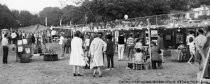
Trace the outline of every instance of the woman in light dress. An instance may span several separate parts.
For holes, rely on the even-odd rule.
[[[90,69],[93,69],[94,70],[93,75],[94,78],[95,76],[96,71],[97,69],[99,73],[99,77],[102,77],[101,66],[103,66],[103,53],[105,52],[107,44],[101,39],[99,37],[97,33],[95,36],[95,37],[92,42],[90,46],[90,51],[89,51],[91,56]]]
[[[69,64],[72,65],[73,65],[73,76],[82,76],[80,73],[80,68],[81,66],[85,66],[86,64],[85,60],[83,59],[85,59],[84,54],[82,47],[83,43],[82,39],[80,37],[81,33],[78,31],[77,31],[74,36],[74,37],[71,42],[71,49],[70,60]]]

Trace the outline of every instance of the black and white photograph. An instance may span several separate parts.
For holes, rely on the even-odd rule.
[[[0,84],[210,84],[210,0],[0,0]]]

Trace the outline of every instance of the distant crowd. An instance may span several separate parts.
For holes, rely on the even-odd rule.
[[[125,69],[148,69],[152,63],[152,69],[163,69],[162,63],[165,63],[163,53],[165,49],[163,35],[159,33],[158,37],[157,42],[151,41],[151,49],[147,46],[143,46],[143,38],[139,37],[134,38],[135,35],[132,33],[130,33],[128,38],[125,37],[125,33],[120,33],[118,37],[114,38],[113,32],[107,32],[106,34],[102,33],[96,33],[96,32],[92,34],[88,33],[82,33],[78,31],[74,32],[74,36],[66,37],[64,33],[60,33],[56,35],[56,31],[46,31],[35,33],[29,33],[18,31],[13,31],[10,33],[3,34],[2,44],[3,46],[3,63],[7,65],[8,49],[8,44],[12,44],[14,48],[13,50],[17,52],[17,57],[20,58],[21,54],[18,54],[17,50],[18,40],[27,39],[27,44],[32,46],[32,54],[35,54],[35,47],[46,45],[44,44],[53,42],[55,37],[58,37],[58,43],[60,46],[60,51],[61,49],[63,54],[59,55],[59,59],[64,58],[66,53],[70,53],[70,57],[69,64],[74,66],[73,69],[73,76],[82,76],[80,73],[80,67],[90,68],[94,70],[93,75],[95,78],[97,70],[99,73],[99,77],[102,77],[101,67],[104,66],[105,55],[107,59],[107,70],[114,70],[114,60],[115,50],[117,50],[118,57],[118,61],[128,61],[128,65]],[[209,48],[210,36],[208,32],[205,37],[203,30],[199,28],[197,37],[194,32],[191,30],[186,38],[186,43],[187,43],[186,47],[189,49],[191,56],[188,63],[192,64],[193,60],[199,64],[200,70],[202,70],[204,61],[205,61]],[[178,48],[184,47],[184,44],[181,44]],[[123,55],[126,51],[127,56]],[[151,60],[150,56],[149,51],[151,54]]]

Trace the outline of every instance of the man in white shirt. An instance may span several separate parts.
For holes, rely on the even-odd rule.
[[[61,59],[64,58],[64,51],[65,53],[64,44],[64,39],[65,39],[63,35],[61,35],[59,41],[60,48],[62,51]]]
[[[2,39],[3,53],[3,64],[7,64],[8,52],[9,48],[8,50],[8,43],[7,34],[4,34],[4,38]]]
[[[195,56],[196,59],[195,59],[199,64],[199,69],[202,70],[203,66],[202,68],[203,62],[205,58],[203,51],[203,48],[205,44],[207,41],[207,37],[203,35],[204,33],[205,32],[201,29],[199,29],[198,32],[199,35],[195,38],[194,42],[195,42],[196,51]]]

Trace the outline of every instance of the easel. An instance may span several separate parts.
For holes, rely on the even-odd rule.
[[[206,78],[205,79],[205,75],[207,71],[207,69],[209,74],[210,73],[210,69],[209,71],[208,68],[209,67],[210,53],[210,48],[209,51],[208,51],[206,60],[204,61],[204,65],[203,69],[201,73],[201,75],[199,79],[199,84],[204,84],[202,83],[207,84],[209,84],[210,83],[210,79]]]

